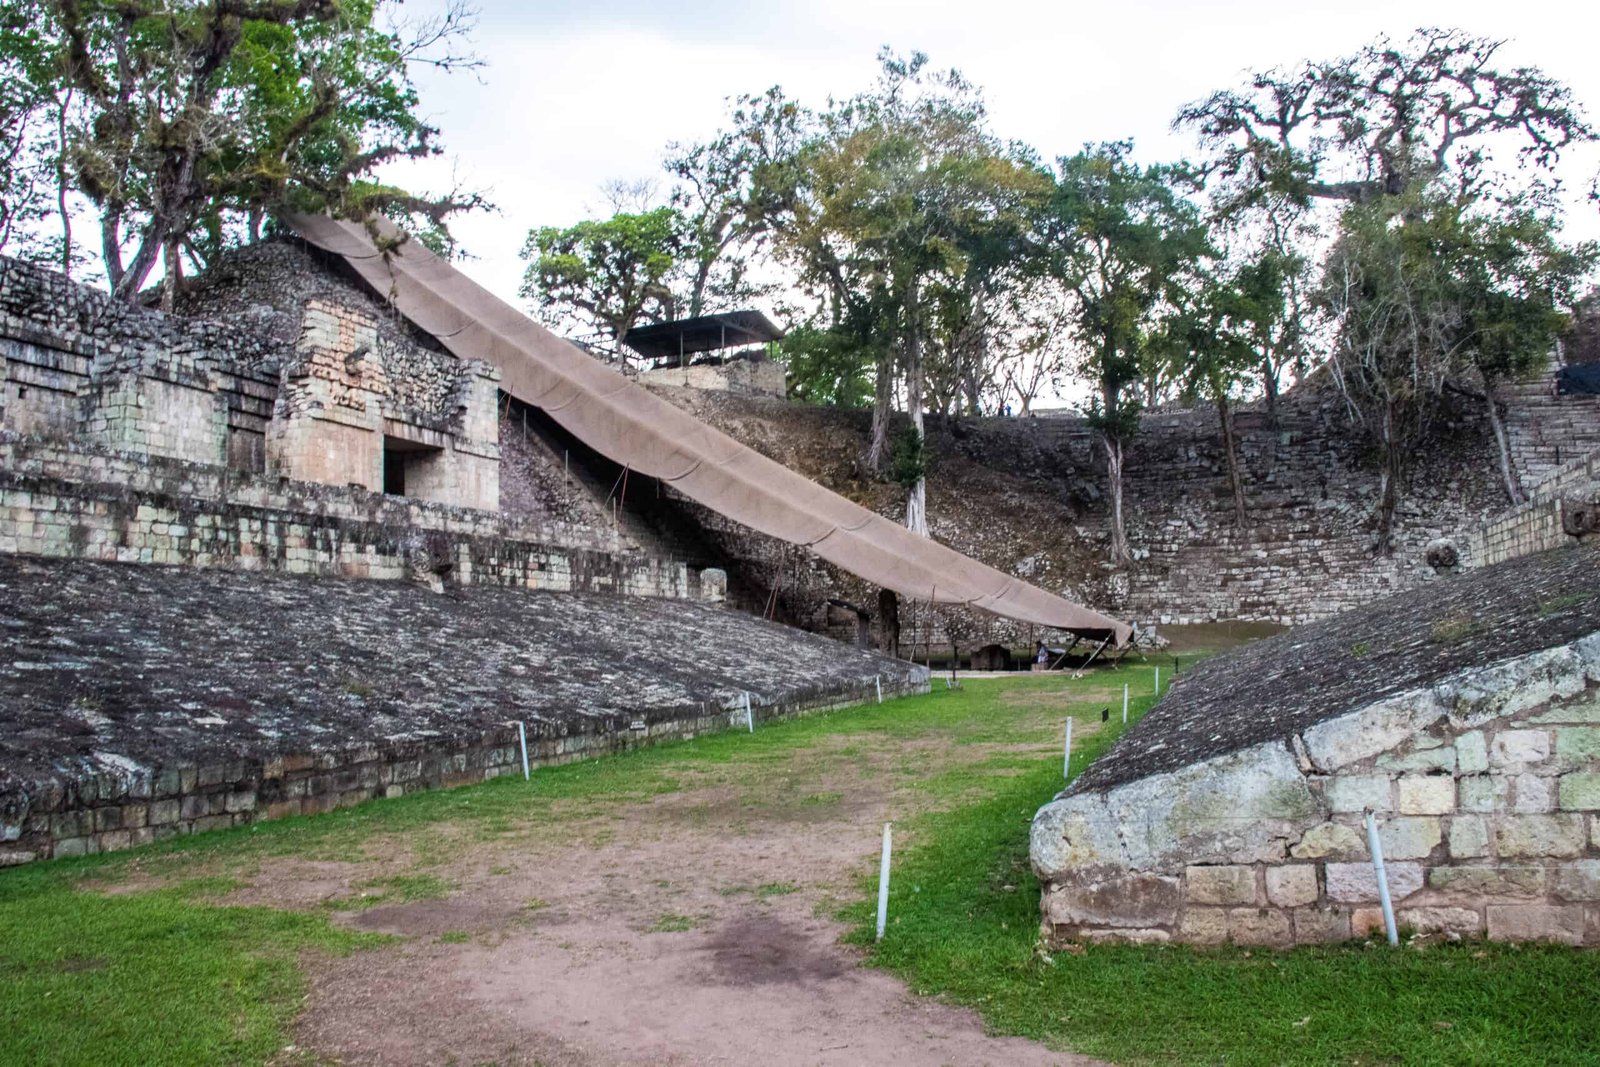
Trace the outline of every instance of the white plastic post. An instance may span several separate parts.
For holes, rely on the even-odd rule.
[[[1374,814],[1369,808],[1366,812],[1366,826],[1369,846],[1385,924],[1388,943],[1392,946],[1398,945],[1397,928],[1382,855],[1381,846]]]
[[[519,741],[521,753],[521,762],[525,780],[530,780],[530,773],[529,762],[526,739],[525,721],[518,721],[517,725],[519,733]]]
[[[877,692],[877,703],[881,705],[883,701],[882,682],[881,675],[875,677]]]
[[[1064,779],[1070,780],[1070,761],[1073,720],[1069,717],[1065,722],[1064,761]]]
[[[886,929],[892,846],[892,823],[886,823],[883,832],[877,917],[876,922],[876,940],[881,941]]]
[[[743,697],[744,707],[746,712],[747,728],[750,733],[753,733],[753,714],[749,691],[743,691]]]
[[[1129,701],[1129,685],[1125,683],[1124,690],[1124,697],[1122,707],[1122,721],[1125,725],[1128,719]]]
[[[1159,697],[1160,694],[1160,668],[1156,666],[1154,674],[1154,694]]]

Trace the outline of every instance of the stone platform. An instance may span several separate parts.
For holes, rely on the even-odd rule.
[[[743,693],[750,692],[755,722],[875,698],[880,679],[885,696],[927,689],[925,669],[704,603],[461,586],[437,595],[418,585],[0,555],[0,864],[125,847],[171,836],[521,772],[516,721],[526,722],[530,762],[542,766],[744,724]]]

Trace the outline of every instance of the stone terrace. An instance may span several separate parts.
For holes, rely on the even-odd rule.
[[[576,759],[660,739],[745,725],[741,692],[751,692],[755,722],[800,711],[861,701],[882,685],[886,695],[927,688],[924,669],[713,606],[642,598],[459,587],[442,596],[413,585],[0,556],[0,863],[128,846],[173,835],[521,771],[514,719],[527,722],[530,759],[537,765]]]

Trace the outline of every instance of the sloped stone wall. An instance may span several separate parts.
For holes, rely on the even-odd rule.
[[[1032,858],[1043,885],[1043,933],[1055,943],[1074,939],[1282,945],[1334,941],[1383,930],[1377,887],[1363,825],[1366,811],[1375,813],[1398,923],[1423,934],[1600,945],[1600,633],[1576,642],[1472,670],[1325,721],[1286,738],[1105,789],[1065,796],[1040,810],[1032,830]]]

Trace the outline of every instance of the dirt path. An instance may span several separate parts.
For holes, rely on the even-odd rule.
[[[955,744],[918,738],[863,755],[859,747],[831,738],[789,760],[759,768],[760,779],[687,774],[680,790],[652,799],[598,806],[515,840],[473,843],[449,864],[455,888],[442,899],[370,908],[341,918],[357,928],[404,935],[394,946],[310,963],[313,988],[296,1033],[297,1054],[335,1063],[397,1065],[773,1065],[1048,1065],[1090,1063],[1025,1040],[988,1037],[974,1013],[912,994],[893,976],[861,966],[859,951],[838,942],[845,928],[831,917],[838,903],[859,894],[859,877],[875,863],[883,821],[928,806],[913,784],[931,771],[1018,750],[1017,743]],[[378,870],[417,861],[405,848],[391,847],[355,864],[282,858],[267,861],[231,899],[296,907],[347,894]]]

